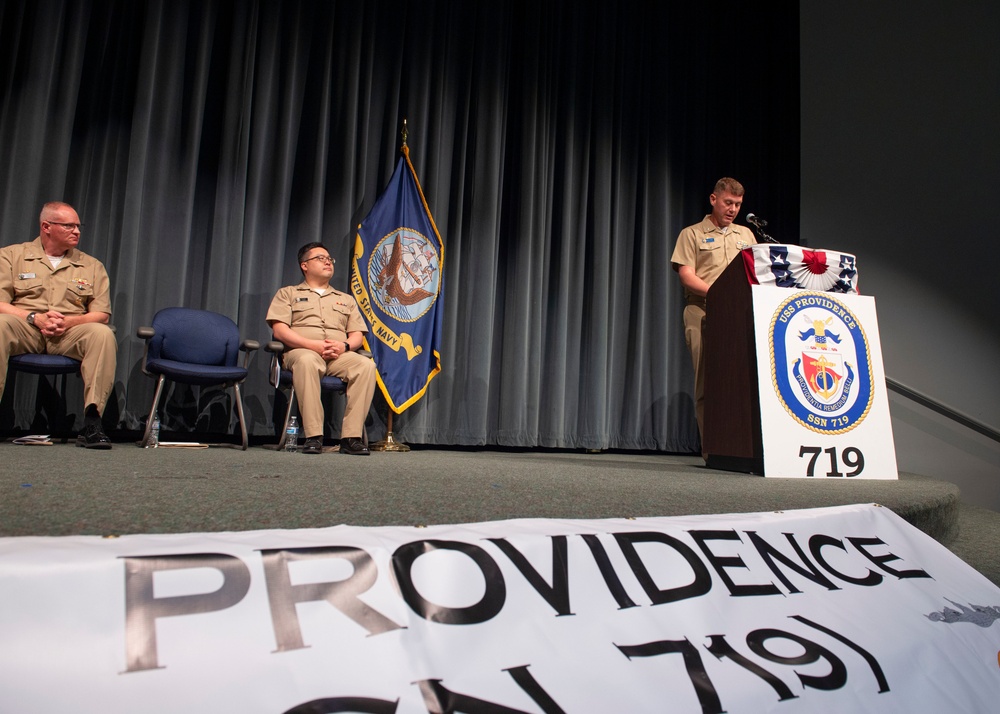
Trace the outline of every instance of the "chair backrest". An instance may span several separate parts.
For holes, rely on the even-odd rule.
[[[149,359],[165,359],[179,362],[218,366],[234,366],[238,364],[240,341],[238,327],[229,317],[210,311],[178,307],[160,309],[153,318],[152,324],[155,334],[149,343]]]

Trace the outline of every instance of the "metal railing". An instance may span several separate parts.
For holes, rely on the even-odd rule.
[[[893,379],[886,377],[886,384],[888,388],[909,399],[948,418],[996,441],[1000,442],[1000,431],[993,428],[969,416]]]

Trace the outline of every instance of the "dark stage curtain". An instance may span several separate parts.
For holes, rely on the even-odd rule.
[[[134,334],[161,307],[177,305],[215,310],[236,319],[244,338],[270,339],[263,315],[276,288],[299,281],[294,252],[306,241],[323,240],[338,260],[334,286],[346,291],[355,230],[390,177],[399,150],[402,117],[408,118],[410,154],[445,244],[443,369],[422,401],[395,419],[396,437],[417,443],[697,451],[691,366],[683,339],[681,288],[668,260],[679,229],[702,218],[716,177],[734,175],[748,187],[744,209],[769,217],[772,236],[798,243],[798,10],[795,1],[736,7],[698,3],[506,1],[103,1],[8,0],[0,4],[0,146],[0,239],[5,245],[34,238],[43,201],[64,200],[76,206],[85,224],[80,248],[103,260],[111,275],[119,348],[118,379],[108,412],[122,431],[139,429],[152,396],[152,380],[141,373],[142,342]],[[175,390],[167,407],[166,427],[223,432],[230,426],[227,397]],[[244,390],[253,435],[271,434],[274,396],[266,381],[266,356],[260,353]],[[5,395],[2,429],[33,427],[37,389],[21,378]],[[386,407],[377,394],[373,435],[378,438]],[[70,409],[83,393],[71,382]]]

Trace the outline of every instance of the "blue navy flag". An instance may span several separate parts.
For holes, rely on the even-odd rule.
[[[377,381],[387,402],[394,413],[401,413],[423,396],[431,379],[440,372],[440,347],[443,313],[441,301],[442,293],[443,244],[410,160],[408,149],[405,144],[391,180],[359,227],[355,244],[351,282],[352,290],[370,331],[364,344],[372,353],[377,369]]]

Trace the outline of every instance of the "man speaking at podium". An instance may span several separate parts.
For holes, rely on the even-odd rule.
[[[705,315],[706,295],[710,287],[742,249],[757,243],[751,230],[732,223],[740,212],[745,188],[736,180],[729,177],[718,179],[709,200],[713,210],[700,223],[686,227],[679,234],[671,260],[674,270],[678,272],[685,294],[685,307],[683,315],[686,341],[692,357],[695,375],[695,396],[696,416],[700,437],[704,439],[703,427],[704,409],[704,357],[702,349],[702,333],[705,328]]]

